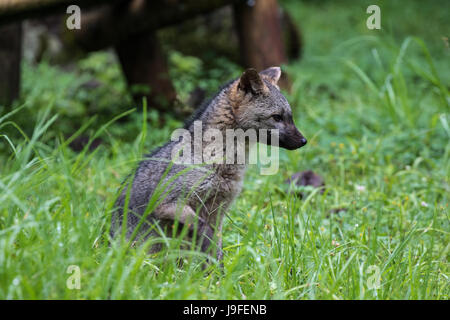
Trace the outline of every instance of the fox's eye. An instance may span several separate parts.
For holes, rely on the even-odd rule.
[[[275,115],[273,115],[272,118],[277,122],[281,122],[282,120],[282,116],[277,114]]]

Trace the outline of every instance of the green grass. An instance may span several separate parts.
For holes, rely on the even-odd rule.
[[[36,93],[14,114],[0,117],[0,141],[4,144],[0,156],[0,299],[388,299],[449,299],[449,216],[450,136],[448,47],[441,38],[449,34],[447,4],[408,2],[408,8],[395,1],[381,2],[383,31],[370,31],[365,28],[367,2],[283,2],[300,25],[304,36],[305,50],[303,59],[285,66],[293,82],[291,93],[286,95],[294,110],[296,124],[309,141],[307,147],[294,151],[281,151],[280,172],[273,176],[261,176],[257,167],[251,167],[246,177],[243,192],[231,208],[224,227],[224,272],[214,262],[204,271],[196,253],[187,254],[182,267],[178,264],[178,242],[168,240],[171,250],[149,257],[145,247],[129,248],[123,243],[107,244],[108,213],[121,182],[144,153],[165,140],[180,123],[171,119],[162,128],[155,113],[141,115],[133,111],[126,124],[116,121],[121,116],[119,111],[95,131],[105,142],[93,152],[74,153],[67,145],[70,139],[60,133],[60,126],[66,123],[59,101],[71,101],[48,86],[40,96]],[[283,181],[295,172],[308,169],[318,172],[326,180],[326,192],[322,195],[314,190],[301,200]],[[66,285],[69,265],[78,265],[81,271],[81,290],[71,290]],[[31,106],[38,106],[34,124],[19,125]],[[371,288],[378,270],[380,274],[380,288]],[[85,118],[83,130],[89,132],[91,119]],[[48,66],[42,67],[43,77],[51,78]],[[131,132],[135,140],[122,139]]]

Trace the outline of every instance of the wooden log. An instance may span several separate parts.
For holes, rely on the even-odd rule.
[[[6,24],[11,22],[44,15],[56,13],[66,14],[66,8],[71,5],[77,5],[84,9],[90,7],[97,6],[103,3],[110,3],[119,0],[0,0],[0,24]]]
[[[0,105],[6,106],[8,110],[11,106],[12,102],[19,97],[20,91],[21,58],[22,56],[22,23],[14,23],[0,27]]]
[[[82,19],[82,28],[79,30],[74,30],[76,42],[84,49],[90,51],[103,49],[111,45],[114,45],[125,40],[130,36],[146,31],[150,31],[162,28],[171,25],[179,23],[196,15],[203,14],[228,4],[236,3],[236,0],[161,0],[157,1],[135,0],[120,2],[115,5],[104,5],[100,8],[87,12],[83,12]]]
[[[262,70],[271,66],[278,66],[283,63],[287,62],[284,45],[278,4],[276,0],[253,0],[236,3],[234,6],[235,20],[239,39],[242,62],[246,67],[252,67],[258,70]]]
[[[139,106],[142,102],[142,97],[146,97],[149,109],[154,109],[167,112],[169,108],[175,100],[176,94],[169,77],[167,63],[155,32],[151,32],[144,35],[132,36],[124,40],[115,47],[117,53],[122,67],[123,72],[127,80],[128,85],[132,88],[137,85],[146,91],[132,92],[133,97]]]

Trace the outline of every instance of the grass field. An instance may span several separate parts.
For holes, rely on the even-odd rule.
[[[74,73],[64,75],[49,65],[25,66],[23,106],[14,109],[14,113],[0,116],[0,233],[0,299],[449,299],[449,252],[450,240],[449,209],[450,143],[449,55],[449,2],[381,1],[382,30],[368,30],[365,26],[369,2],[285,1],[282,5],[291,12],[303,32],[305,49],[302,60],[283,66],[292,79],[292,91],[286,95],[293,109],[297,126],[308,139],[308,145],[296,151],[280,150],[280,169],[277,175],[261,176],[256,165],[249,168],[242,193],[225,219],[223,273],[215,262],[203,271],[195,252],[188,254],[182,267],[177,264],[177,242],[172,240],[169,252],[148,256],[144,247],[132,248],[118,244],[108,246],[106,232],[109,222],[108,213],[120,184],[142,155],[169,138],[171,131],[182,124],[170,118],[161,127],[157,114],[130,111],[127,124],[117,121],[120,111],[90,132],[91,119],[83,119],[81,131],[95,133],[105,141],[93,152],[74,153],[68,146],[71,139],[61,133],[61,127],[69,122],[66,113],[84,98],[70,95],[70,85],[79,77]],[[301,199],[283,182],[294,173],[309,168],[325,178],[326,191],[306,190],[307,196]],[[80,290],[67,287],[72,265],[78,266],[81,273]],[[117,66],[114,61],[108,73],[120,93],[124,85],[114,80]],[[121,111],[132,109],[133,105],[129,102]],[[108,103],[108,94],[98,96]],[[110,96],[111,104],[121,102]]]

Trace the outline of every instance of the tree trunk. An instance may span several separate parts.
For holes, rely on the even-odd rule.
[[[258,70],[262,70],[271,66],[278,66],[286,62],[286,58],[278,4],[276,0],[256,0],[254,1],[244,1],[234,5],[235,18],[237,30],[239,38],[242,63],[247,67],[252,67]]]
[[[173,105],[176,97],[176,94],[169,77],[167,63],[155,32],[151,32],[144,35],[138,35],[130,37],[119,44],[115,47],[126,79],[135,100],[140,105],[142,102],[142,97],[146,97],[149,109],[154,109],[167,112],[169,107]]]
[[[16,23],[8,25],[0,27],[0,105],[5,105],[8,110],[11,106],[12,102],[19,97],[20,91],[21,55],[22,57],[22,27],[21,23]]]

